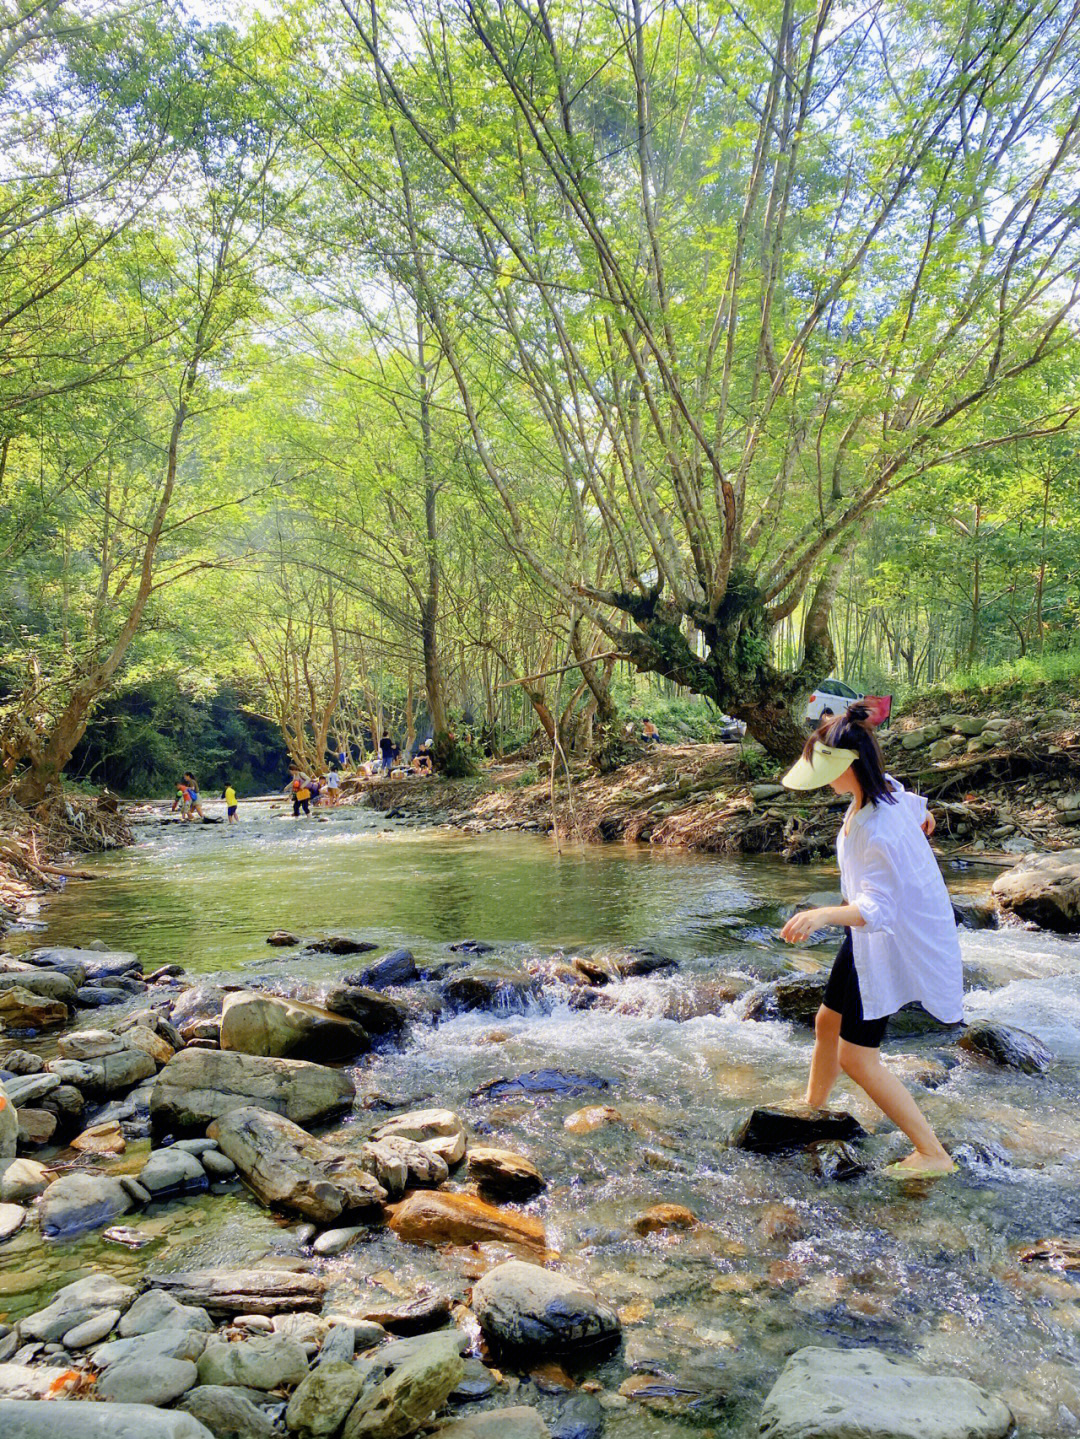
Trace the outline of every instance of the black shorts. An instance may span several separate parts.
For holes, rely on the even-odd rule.
[[[840,1037],[847,1042],[861,1047],[878,1048],[887,1032],[888,1016],[871,1020],[864,1020],[857,973],[854,962],[852,941],[850,930],[846,930],[827,982],[823,1002],[824,1006],[841,1015]]]

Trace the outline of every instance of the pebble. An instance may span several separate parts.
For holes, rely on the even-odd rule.
[[[87,1348],[100,1342],[112,1331],[121,1318],[121,1311],[115,1308],[106,1310],[94,1317],[74,1327],[63,1335],[63,1344],[65,1348],[73,1350]]]

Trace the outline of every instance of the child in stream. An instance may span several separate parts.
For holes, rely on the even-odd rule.
[[[934,824],[924,801],[886,774],[867,706],[855,703],[840,717],[822,722],[783,781],[790,789],[807,790],[828,786],[851,800],[836,841],[845,904],[797,912],[784,926],[780,936],[789,943],[802,943],[812,932],[835,925],[846,929],[815,1022],[816,1038],[805,1101],[811,1108],[823,1108],[841,1071],[858,1084],[911,1141],[915,1152],[886,1171],[898,1177],[947,1173],[956,1167],[905,1086],[882,1064],[879,1050],[890,1016],[913,1000],[947,1024],[962,1019],[962,969],[952,905],[928,840]]]

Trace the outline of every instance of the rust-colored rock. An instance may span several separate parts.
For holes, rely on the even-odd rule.
[[[414,1193],[396,1207],[390,1220],[390,1227],[401,1240],[415,1244],[439,1245],[499,1242],[536,1254],[546,1250],[546,1232],[540,1220],[492,1205],[472,1195],[429,1191]]]
[[[668,1203],[661,1203],[652,1206],[634,1219],[633,1226],[635,1232],[642,1236],[666,1230],[687,1230],[696,1226],[697,1220],[691,1211],[684,1206]]]

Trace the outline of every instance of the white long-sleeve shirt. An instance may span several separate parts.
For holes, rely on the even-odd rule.
[[[951,901],[932,850],[920,826],[926,814],[926,801],[892,780],[896,803],[866,803],[852,815],[850,809],[836,840],[843,895],[860,911],[865,925],[851,929],[854,958],[865,1020],[889,1016],[914,1000],[944,1023],[958,1023],[963,1015],[963,981],[961,957]]]

